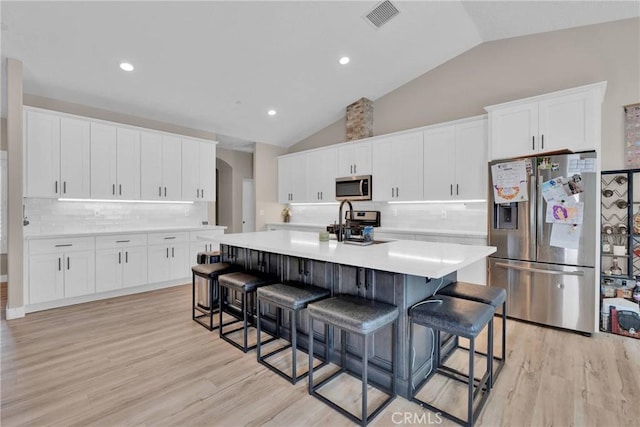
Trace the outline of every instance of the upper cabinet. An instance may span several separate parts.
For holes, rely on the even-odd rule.
[[[141,132],[141,195],[143,200],[182,200],[182,151],[181,138],[176,136],[149,132]]]
[[[306,153],[306,179],[307,185],[306,200],[309,202],[335,202],[335,179],[337,175],[338,153],[338,149],[334,147],[318,150],[316,150]]]
[[[601,105],[606,87],[606,82],[594,84],[503,104],[485,107],[489,113],[490,159],[500,159],[532,155],[561,150],[577,151],[600,150]]]
[[[306,153],[299,154],[293,154],[278,158],[278,202],[284,204],[295,202],[307,202],[307,190]]]
[[[90,193],[90,162],[89,121],[74,119],[38,111],[25,110],[24,117],[25,149],[25,197],[59,198],[63,197],[74,198],[88,198]]]
[[[380,138],[372,141],[372,168],[373,172],[372,181],[373,191],[372,195],[373,201],[406,201],[421,200],[423,196],[423,132],[421,130]]]
[[[216,148],[214,143],[202,141],[190,138],[182,138],[182,200],[189,201],[215,201],[215,183],[216,161]]]
[[[468,121],[425,129],[424,134],[424,200],[463,200],[486,199],[487,171],[487,120],[483,118]]]
[[[107,124],[93,122],[91,126],[91,199],[126,199],[131,200],[140,199],[140,131],[122,128]]]
[[[367,141],[363,142],[352,142],[340,145],[338,148],[338,164],[337,177],[344,177],[356,175],[370,175],[372,171],[371,163],[372,159],[371,148],[371,141]]]

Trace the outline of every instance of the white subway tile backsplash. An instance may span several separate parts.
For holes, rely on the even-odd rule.
[[[415,229],[439,229],[482,232],[486,231],[487,223],[487,202],[459,203],[426,203],[394,204],[370,202],[353,202],[354,210],[381,210],[381,226],[389,228]],[[328,224],[338,220],[338,205],[294,205],[290,207],[292,212],[291,223],[307,223]]]
[[[30,223],[24,230],[26,235],[35,235],[43,233],[92,232],[178,227],[200,226],[202,222],[207,220],[207,203],[182,204],[178,203],[138,203],[75,201],[60,201],[52,199],[25,198],[25,214]]]

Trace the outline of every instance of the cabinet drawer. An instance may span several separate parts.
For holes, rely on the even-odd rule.
[[[171,244],[179,242],[189,242],[189,232],[176,232],[174,233],[148,233],[148,245]]]
[[[205,239],[214,238],[221,236],[224,234],[224,230],[209,230],[205,231],[194,231],[190,232],[190,241],[193,242]]]
[[[124,247],[143,246],[147,245],[147,234],[124,234],[120,235],[100,236],[96,237],[96,249],[102,249]]]
[[[77,237],[75,238],[70,238],[64,239],[60,238],[52,239],[32,240],[29,244],[29,251],[30,255],[67,252],[89,250],[95,250],[95,237]]]

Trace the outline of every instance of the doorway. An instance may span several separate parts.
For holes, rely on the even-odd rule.
[[[255,188],[253,179],[243,179],[242,186],[242,231],[243,233],[255,231]]]

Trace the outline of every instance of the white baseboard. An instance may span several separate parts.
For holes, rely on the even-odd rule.
[[[7,275],[0,275],[0,282],[7,282],[8,278],[7,279]]]
[[[7,305],[6,310],[6,319],[9,320],[25,317],[25,306],[18,307],[14,308],[9,308]]]

